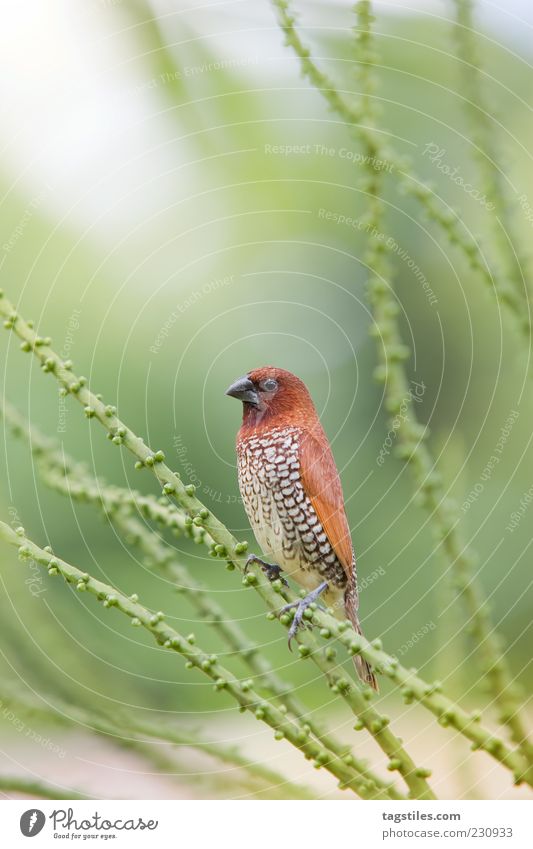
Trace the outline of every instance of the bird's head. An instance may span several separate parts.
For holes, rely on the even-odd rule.
[[[272,426],[274,418],[285,424],[302,424],[316,417],[316,412],[310,395],[303,381],[290,372],[276,367],[267,366],[256,369],[234,382],[226,391],[226,395],[236,398],[243,402],[243,424],[254,428],[267,423]]]

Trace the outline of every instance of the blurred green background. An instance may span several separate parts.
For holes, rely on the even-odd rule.
[[[52,115],[44,141],[0,157],[2,285],[17,307],[74,360],[75,366],[133,428],[166,453],[170,463],[238,537],[252,540],[237,490],[234,445],[241,409],[223,393],[229,383],[255,366],[275,364],[296,372],[310,386],[340,468],[361,578],[380,572],[362,591],[361,612],[367,636],[381,636],[392,654],[414,641],[401,660],[459,693],[475,685],[463,609],[450,590],[447,571],[424,512],[416,505],[408,470],[391,454],[381,466],[376,461],[389,429],[380,386],[372,378],[378,355],[365,294],[365,232],[327,218],[321,209],[360,220],[366,210],[359,150],[341,122],[301,78],[296,60],[285,47],[269,5],[255,1],[243,7],[173,14],[139,4],[91,4],[56,37],[68,41],[62,74],[35,85],[36,121],[48,104]],[[511,410],[519,412],[498,464],[470,508],[461,512],[462,532],[479,552],[479,576],[507,645],[513,672],[530,687],[530,514],[513,533],[505,529],[531,483],[531,395],[522,340],[487,288],[399,188],[395,174],[386,177],[387,231],[400,246],[392,257],[405,341],[413,347],[408,374],[426,388],[415,412],[431,429],[430,443],[451,494],[462,504],[481,477]],[[135,628],[45,575],[34,596],[25,567],[3,546],[0,674],[77,699],[160,709],[185,716],[223,717],[231,703]],[[409,155],[418,174],[434,182],[439,195],[457,209],[491,254],[490,212],[436,167],[426,152],[429,144],[445,150],[442,160],[482,191],[464,108],[452,24],[421,13],[417,15],[380,14],[378,29],[381,123],[399,151]],[[162,579],[150,573],[91,507],[68,502],[41,485],[26,447],[6,433],[1,452],[0,516],[14,510],[31,537],[77,565],[166,611],[184,633],[194,631],[206,646],[218,651],[215,638]],[[134,471],[132,457],[109,443],[97,423],[87,422],[72,398],[62,415],[55,385],[6,332],[0,339],[3,393],[43,430],[110,482],[157,492],[152,476]],[[533,84],[531,68],[519,53],[480,35],[490,116],[510,193],[533,196],[530,156],[531,113],[522,106]],[[283,630],[266,620],[260,600],[203,550],[171,537],[182,558],[314,706],[327,706],[330,697],[309,668],[288,654]],[[323,66],[346,92],[357,92],[348,9],[323,4],[301,12],[304,33]],[[516,231],[527,250],[531,227],[517,204]],[[79,52],[84,63],[69,80],[70,55]],[[428,282],[437,301],[430,303],[414,265]],[[33,114],[16,115],[27,138]]]

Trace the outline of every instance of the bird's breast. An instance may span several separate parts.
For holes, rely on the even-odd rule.
[[[240,439],[238,446],[238,464],[239,484],[244,506],[256,538],[264,553],[272,557],[276,563],[307,589],[314,589],[319,581],[325,579],[340,587],[346,584],[346,575],[336,556],[302,484],[299,455],[301,433],[297,427],[276,428]]]

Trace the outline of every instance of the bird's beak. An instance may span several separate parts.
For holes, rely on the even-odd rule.
[[[252,381],[247,377],[242,377],[236,381],[226,390],[225,394],[238,399],[245,403],[251,404],[255,406],[259,406],[259,396]]]

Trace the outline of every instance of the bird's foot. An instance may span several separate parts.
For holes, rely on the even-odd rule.
[[[303,618],[306,611],[311,604],[315,603],[317,599],[323,591],[327,589],[328,583],[325,581],[315,589],[302,599],[288,604],[281,608],[280,613],[281,614],[293,608],[297,608],[288,633],[288,646],[291,651],[291,641],[295,636],[299,628],[305,625]]]
[[[260,564],[262,570],[270,582],[279,579],[286,586],[288,586],[288,582],[282,576],[282,569],[276,564],[272,564],[265,561],[253,554],[250,554],[247,559],[244,570],[245,574],[251,562]]]

